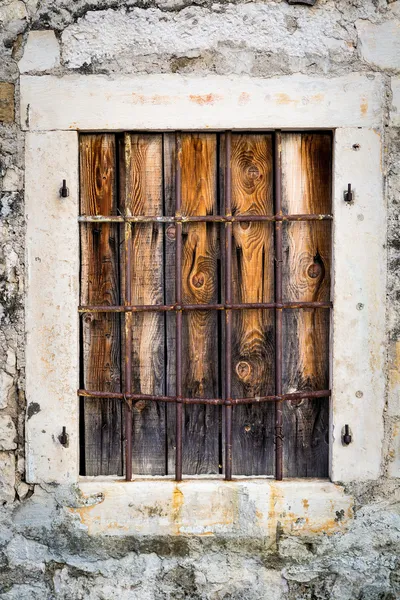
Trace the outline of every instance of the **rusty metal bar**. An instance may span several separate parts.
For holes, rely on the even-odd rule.
[[[225,313],[225,396],[224,400],[225,408],[225,480],[232,480],[232,405],[231,380],[232,358],[232,313],[230,308],[226,308]],[[225,306],[232,305],[232,221],[225,221]],[[232,213],[231,200],[231,148],[232,136],[231,132],[226,132],[225,139],[225,204],[224,215],[230,217]]]
[[[132,401],[130,398],[132,392],[132,325],[133,315],[130,311],[125,314],[125,381],[124,385],[125,393],[124,395],[127,400],[125,404],[125,436],[126,440],[125,453],[125,475],[126,481],[131,481],[132,475]],[[131,276],[132,254],[132,225],[129,223],[125,223],[125,234],[124,238],[125,244],[125,287],[124,299],[126,305],[131,305],[132,301],[131,294]]]
[[[330,390],[321,390],[317,391],[302,391],[279,395],[262,396],[242,398],[231,398],[231,405],[248,404],[258,404],[268,402],[299,400],[306,398],[321,398],[328,397],[332,394]],[[169,402],[176,402],[176,396],[164,396],[141,394],[126,394],[114,392],[103,392],[88,390],[78,390],[78,396],[85,398],[110,399],[130,400],[134,402],[142,400],[148,401]],[[225,400],[220,398],[194,398],[182,397],[180,401],[184,404],[198,404],[225,405]]]
[[[201,304],[147,305],[121,306],[79,306],[78,313],[104,313],[145,312],[191,311],[218,310],[267,309],[273,309],[278,308],[285,309],[298,309],[305,308],[307,309],[318,308],[328,309],[333,307],[332,302],[286,302],[278,303],[275,302],[271,303],[250,303],[220,304]]]
[[[282,308],[275,307],[275,393],[278,397],[282,395]],[[275,404],[275,475],[277,480],[282,480],[283,476],[283,455],[282,432],[283,425],[282,400],[278,399]],[[281,155],[281,146],[282,142],[280,130],[275,133],[274,148],[274,187],[275,213],[279,215],[282,214],[282,204],[281,181],[282,176]],[[283,258],[282,249],[282,221],[275,221],[275,302],[282,305],[282,262]]]
[[[329,214],[302,214],[282,215],[284,214],[266,215],[243,214],[239,215],[206,215],[200,216],[196,215],[190,216],[183,216],[179,215],[173,216],[147,216],[143,215],[135,216],[121,216],[84,215],[78,217],[78,221],[84,223],[124,222],[141,223],[168,223],[209,222],[221,223],[248,222],[264,222],[287,221],[309,221],[332,220],[333,216]]]
[[[180,307],[182,303],[182,223],[177,220],[176,227],[175,281],[176,321],[176,445],[175,468],[175,478],[178,482],[182,480],[182,434],[183,422],[182,383],[182,311]],[[176,134],[175,144],[176,160],[175,168],[176,172],[175,184],[176,188],[175,205],[175,216],[180,216],[181,211],[181,142],[179,134]]]

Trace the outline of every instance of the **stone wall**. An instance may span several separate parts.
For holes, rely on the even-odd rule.
[[[400,599],[400,353],[400,303],[399,286],[400,248],[398,197],[400,192],[400,0],[320,0],[300,3],[283,1],[212,3],[206,0],[2,0],[0,7],[0,321],[0,497],[2,501],[0,539],[0,599],[183,599],[382,600]],[[83,518],[70,507],[83,507],[86,502],[76,488],[49,485],[32,486],[25,483],[24,448],[25,399],[24,388],[24,135],[19,125],[19,73],[60,75],[79,72],[100,74],[161,73],[248,75],[267,78],[300,73],[328,78],[349,73],[382,74],[386,84],[385,146],[384,169],[389,213],[387,249],[388,253],[387,327],[388,343],[387,374],[387,403],[385,413],[385,449],[380,480],[347,484],[345,492],[353,498],[353,514],[344,525],[299,536],[277,525],[275,539],[241,535],[240,527],[234,536],[116,535],[90,536]],[[345,516],[338,510],[333,520],[339,525]],[[248,500],[244,499],[245,513],[251,517]]]

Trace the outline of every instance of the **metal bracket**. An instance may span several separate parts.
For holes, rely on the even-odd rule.
[[[69,189],[66,185],[66,180],[63,180],[63,184],[61,188],[60,189],[60,197],[65,198],[69,196]]]
[[[351,183],[350,184],[349,182],[347,191],[344,192],[344,201],[349,203],[353,201],[353,193]]]

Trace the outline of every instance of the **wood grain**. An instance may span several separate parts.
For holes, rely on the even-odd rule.
[[[102,224],[82,224],[80,230],[81,252],[81,303],[99,305],[119,304],[118,225],[104,223]],[[120,346],[120,319],[118,315],[95,313],[83,315],[81,331],[82,339],[82,384],[86,389],[115,392],[120,392],[120,365],[121,361]],[[80,191],[81,213],[87,215],[115,215],[117,210],[115,136],[107,134],[81,135],[80,140]],[[89,400],[84,400],[82,409],[84,438],[82,446],[84,469],[86,475],[113,475],[122,473],[121,445],[122,441],[121,414],[121,402],[114,400]]]
[[[217,313],[213,311],[192,311],[183,313],[183,394],[193,397],[217,397],[219,393],[218,382],[219,358],[218,353],[218,334]],[[182,150],[182,214],[199,216],[217,214],[217,142],[215,134],[185,134],[181,136]],[[182,290],[183,302],[192,304],[213,303],[218,302],[218,225],[210,223],[190,223],[183,226]],[[183,469],[186,474],[218,473],[219,445],[219,430],[218,407],[197,405],[184,407],[184,445]]]
[[[273,330],[274,316],[273,311],[261,310],[244,310],[233,314],[232,389],[233,397],[252,397],[274,393],[274,351]],[[272,179],[272,135],[246,135],[232,135],[232,214],[251,214],[268,215],[273,214]],[[271,223],[243,223],[233,225],[233,283],[233,302],[272,302],[274,296],[273,273],[273,229]],[[273,406],[268,404],[237,406],[233,412],[233,473],[248,475],[273,474],[273,435],[274,415]]]
[[[173,215],[175,210],[175,134],[126,134],[119,136],[120,207],[116,195],[116,143],[114,134],[81,135],[80,141],[81,214]],[[331,134],[283,133],[282,138],[282,173],[283,211],[289,213],[329,213],[331,209]],[[330,299],[331,223],[325,221],[284,223],[283,296],[286,301],[325,301]],[[329,388],[329,310],[286,310],[283,322],[283,392]],[[233,312],[232,391],[234,397],[265,395],[274,393],[274,311],[249,310]],[[123,235],[124,225],[98,224],[81,224],[81,304],[121,304],[125,293]],[[175,227],[144,223],[132,225],[132,256],[131,291],[133,304],[175,303]],[[174,395],[175,391],[175,314],[139,313],[133,315],[132,379],[134,392]],[[210,311],[184,312],[183,323],[183,394],[194,397],[221,397],[224,375],[222,313]],[[182,215],[218,214],[224,198],[224,135],[202,133],[182,135]],[[307,399],[296,403],[284,403],[284,476],[326,477],[328,473],[328,401]],[[269,223],[238,223],[233,225],[232,284],[233,302],[268,302],[274,300],[274,264],[273,225]],[[270,134],[232,134],[232,214],[273,214],[272,138]],[[183,302],[194,304],[223,302],[223,259],[220,241],[225,226],[208,223],[185,223],[183,229]],[[121,391],[121,345],[124,352],[124,332],[119,315],[96,313],[82,317],[82,387],[104,391]],[[133,473],[160,475],[174,472],[175,448],[175,405],[140,401],[133,410]],[[82,401],[83,429],[83,473],[90,475],[123,473],[121,402],[90,400]],[[250,475],[274,474],[274,408],[271,404],[236,406],[233,410],[233,474]],[[221,407],[195,405],[184,407],[184,437],[183,470],[185,474],[219,473],[222,453]]]
[[[124,134],[124,173],[121,179],[121,210],[127,214],[155,216],[163,214],[162,170],[162,134]],[[150,312],[132,314],[133,326],[132,384],[134,393],[153,394],[163,395],[165,388],[165,378],[164,317],[161,313]],[[163,300],[163,263],[164,259],[162,226],[151,222],[132,225],[132,251],[131,291],[132,305],[161,304]],[[142,474],[163,475],[166,471],[166,446],[165,439],[166,431],[164,403],[149,401],[139,401],[133,407],[133,473]]]
[[[282,134],[282,200],[284,213],[331,213],[331,134]],[[330,300],[331,244],[331,223],[327,221],[285,223],[284,230],[283,298],[288,301],[326,301]],[[283,393],[295,391],[327,389],[329,385],[329,311],[319,309],[284,311],[283,332],[284,340]],[[328,477],[328,443],[329,409],[328,399],[305,399],[298,402],[284,402],[284,461],[285,477]]]

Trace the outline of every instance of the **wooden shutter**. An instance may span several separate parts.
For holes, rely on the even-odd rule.
[[[175,215],[175,133],[125,134],[85,134],[80,137],[81,169],[81,215],[124,215],[161,217]],[[327,133],[282,133],[282,206],[284,214],[327,214],[331,212],[331,135]],[[283,301],[330,301],[331,221],[283,222]],[[283,310],[283,393],[329,389],[329,310],[307,309]],[[274,309],[245,309],[233,311],[232,354],[232,398],[273,395],[275,390]],[[130,293],[133,305],[173,305],[175,301],[175,226],[171,223],[132,223]],[[86,305],[122,305],[126,290],[124,238],[125,223],[86,223],[81,223],[81,304]],[[201,398],[222,398],[224,393],[224,313],[220,310],[183,311],[183,396]],[[173,311],[132,313],[132,393],[175,396],[175,316]],[[181,133],[182,216],[223,215],[225,138],[222,133]],[[224,304],[225,223],[183,222],[182,234],[182,304]],[[273,133],[233,133],[232,138],[232,215],[274,215]],[[121,313],[86,312],[81,317],[81,388],[111,393],[124,391],[125,314]],[[284,476],[328,477],[328,399],[306,399],[284,402]],[[274,222],[234,222],[232,228],[232,303],[274,302]],[[122,474],[124,467],[123,400],[85,398],[81,400],[81,472],[88,475]],[[175,473],[176,419],[175,404],[140,399],[132,408],[132,473],[158,475]],[[274,442],[275,424],[274,403],[269,402],[232,406],[233,473],[239,475],[273,475],[275,464]],[[221,474],[224,452],[224,407],[198,404],[183,407],[183,474]]]

